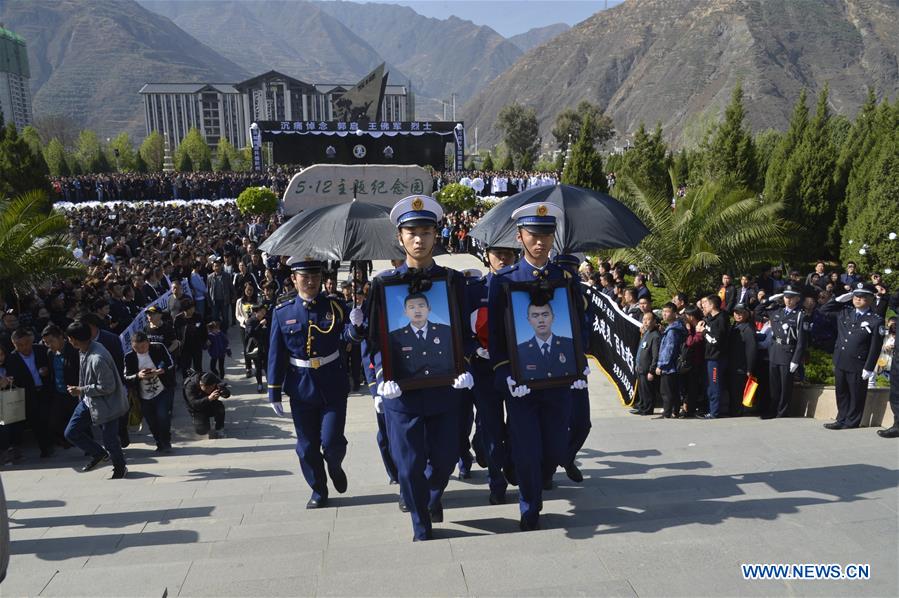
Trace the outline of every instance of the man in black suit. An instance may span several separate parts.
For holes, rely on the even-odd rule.
[[[51,436],[65,442],[64,431],[78,403],[78,398],[71,395],[67,390],[67,386],[77,386],[79,382],[79,373],[80,359],[78,350],[68,342],[64,331],[53,323],[44,328],[41,334],[43,344],[47,347],[49,378],[49,390],[48,395],[51,399],[50,426]]]
[[[726,273],[722,275],[722,284],[719,290],[718,295],[722,300],[721,310],[731,314],[734,307],[737,303],[737,291],[732,282],[732,276]]]
[[[518,353],[522,375],[525,381],[540,380],[577,375],[573,340],[568,337],[563,337],[553,334],[554,313],[551,304],[536,305],[532,302],[528,305],[527,320],[534,331],[534,336],[528,341],[518,344]]]
[[[25,389],[26,405],[26,417],[29,425],[36,437],[42,458],[50,457],[53,453],[50,429],[49,368],[46,347],[34,343],[34,335],[30,328],[18,327],[10,337],[15,350],[9,356],[6,363],[7,374],[13,378],[15,386]]]
[[[404,313],[410,321],[406,326],[390,332],[392,355],[395,359],[394,368],[394,378],[400,380],[425,376],[449,375],[454,374],[452,339],[451,329],[448,325],[429,322],[430,306],[428,298],[422,293],[414,293],[407,296],[404,301]]]

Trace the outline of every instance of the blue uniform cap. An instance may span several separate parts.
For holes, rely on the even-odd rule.
[[[861,282],[857,282],[854,286],[851,292],[853,296],[857,296],[870,295],[872,296],[876,295],[876,289],[873,284],[869,283]]]
[[[555,232],[558,219],[562,217],[563,213],[560,207],[551,203],[532,203],[520,207],[513,211],[511,218],[515,221],[517,226],[536,234],[550,234]]]
[[[443,210],[439,203],[430,196],[422,195],[413,195],[398,201],[393,207],[390,213],[390,220],[397,228],[417,226],[436,226],[443,217]]]
[[[313,258],[308,256],[303,257],[293,257],[289,260],[288,264],[292,272],[305,272],[314,273],[322,271],[322,261]]]

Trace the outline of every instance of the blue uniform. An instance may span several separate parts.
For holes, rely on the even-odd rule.
[[[386,419],[386,416],[382,408],[382,413],[376,413],[376,418],[378,429],[376,440],[385,470],[391,483],[397,483],[397,473],[396,466],[390,453]],[[371,357],[369,354],[369,344],[367,340],[362,342],[361,351],[363,359],[363,368],[368,389],[373,398],[377,395],[376,390],[378,384],[374,366],[371,361]]]
[[[282,390],[289,398],[297,439],[296,449],[304,477],[313,491],[312,499],[320,500],[327,499],[328,491],[324,465],[332,472],[340,470],[346,451],[347,442],[344,433],[349,385],[345,364],[340,349],[342,344],[361,341],[360,332],[347,321],[345,304],[338,299],[330,299],[322,292],[310,302],[295,295],[278,304],[272,312],[267,376],[269,401],[273,403],[282,401]]]
[[[442,512],[442,496],[458,457],[459,401],[462,393],[448,386],[405,391],[399,398],[383,400],[390,453],[395,464],[402,497],[409,510],[412,519],[414,536],[418,540],[430,539],[432,534],[431,512]],[[370,314],[369,341],[372,345],[371,361],[375,368],[376,381],[384,382],[380,353],[377,349],[382,324],[378,321],[381,275],[373,280],[371,292],[372,302]],[[464,305],[464,278],[457,272],[432,264],[427,273],[432,276],[446,275],[453,278],[459,304]],[[404,264],[397,268],[386,272],[382,276],[400,275],[408,271],[408,267]]]
[[[477,413],[475,421],[476,432],[474,442],[481,444],[481,452],[487,461],[488,479],[491,494],[501,498],[507,488],[507,483],[503,475],[503,469],[507,463],[506,429],[504,421],[503,396],[494,386],[494,375],[490,362],[474,353],[471,357],[471,372],[474,378],[473,397]],[[491,273],[479,279],[468,281],[467,292],[473,332],[478,345],[489,351],[488,342],[488,286],[494,275]],[[463,432],[466,437],[471,427],[470,422],[467,427],[463,424]],[[463,420],[468,413],[463,404],[462,416]]]
[[[529,282],[542,279],[559,280],[570,278],[570,274],[554,263],[549,263],[542,268],[537,268],[523,260],[496,273],[491,280],[488,289],[489,352],[494,371],[494,388],[505,398],[512,458],[516,468],[519,481],[519,499],[522,522],[533,528],[537,526],[542,503],[543,479],[551,475],[559,465],[567,462],[568,444],[568,425],[571,410],[572,392],[569,387],[534,390],[524,397],[516,398],[509,394],[507,379],[511,373],[505,327],[505,314],[508,309],[505,285],[511,282]],[[517,385],[525,382],[516,380]]]
[[[550,345],[545,354],[541,351],[542,342],[534,336],[529,340],[519,344],[517,348],[522,372],[522,380],[518,380],[519,383],[524,383],[534,380],[542,380],[546,378],[574,376],[579,374],[574,357],[574,344],[571,338],[553,335],[548,344]]]

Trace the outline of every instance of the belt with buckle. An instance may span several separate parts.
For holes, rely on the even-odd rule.
[[[782,341],[781,339],[775,338],[775,342],[776,344],[784,346],[788,348],[792,348],[795,347],[795,343],[790,343],[786,341]]]
[[[333,353],[324,357],[318,357],[307,360],[292,357],[288,360],[294,366],[300,368],[306,368],[317,369],[324,365],[334,361],[339,358],[340,354],[338,350]]]

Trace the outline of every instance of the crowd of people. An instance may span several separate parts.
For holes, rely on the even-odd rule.
[[[548,185],[556,185],[559,181],[559,174],[554,172],[518,171],[451,171],[435,173],[435,192],[449,184],[457,183],[473,188],[479,197],[489,196],[502,197],[510,196],[534,187]]]

